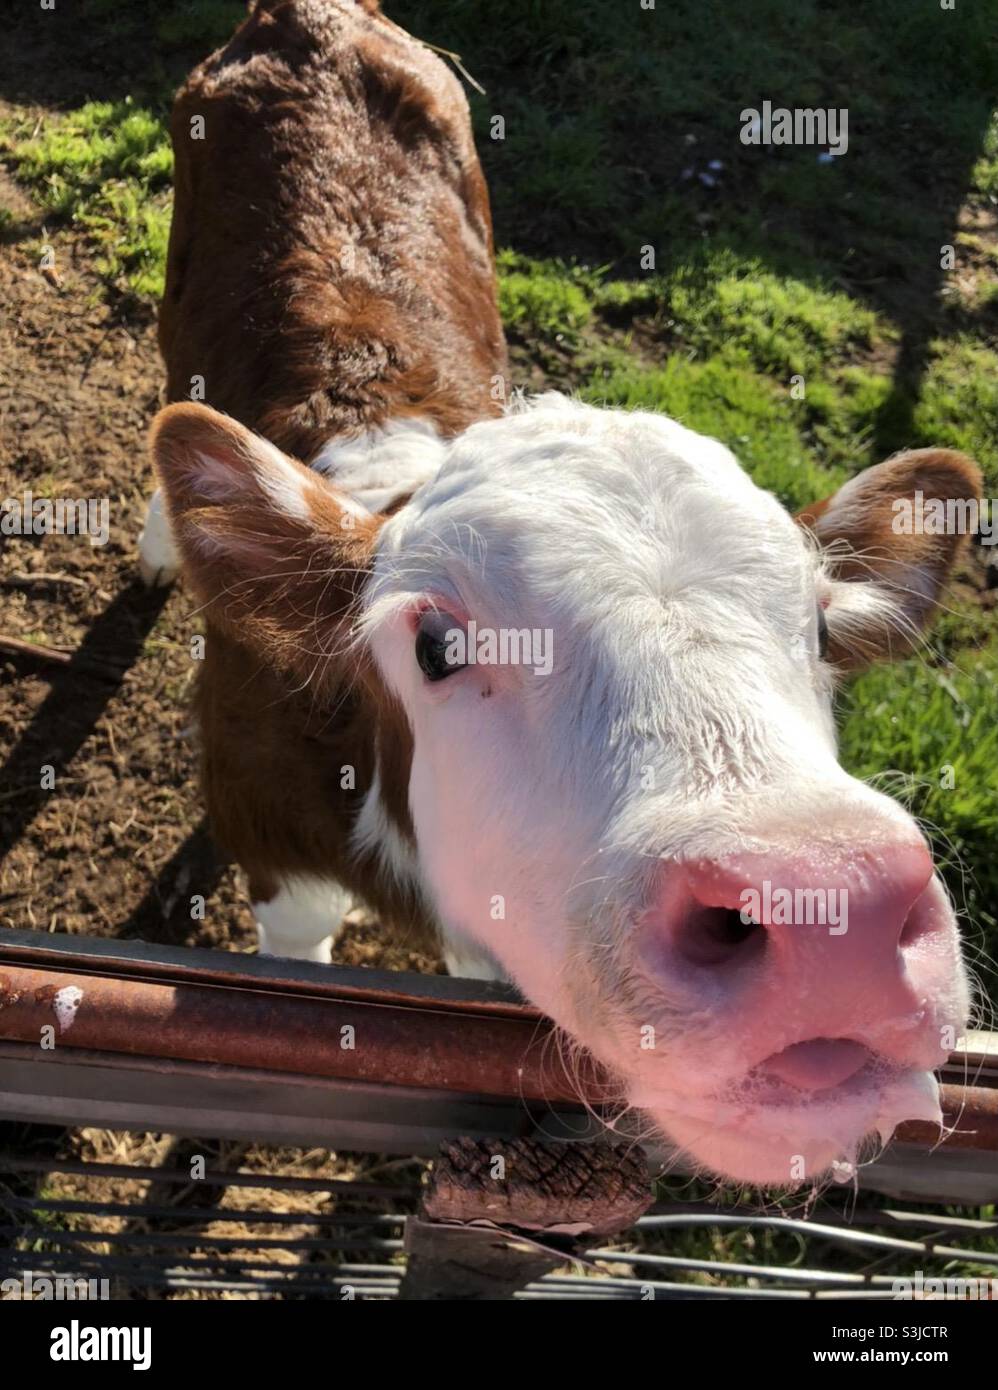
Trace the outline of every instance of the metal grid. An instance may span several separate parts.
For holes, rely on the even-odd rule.
[[[89,1200],[24,1192],[24,1187],[57,1174],[87,1177],[96,1186],[125,1178],[179,1191],[191,1185],[191,1173],[180,1169],[9,1157],[0,1159],[0,1212],[5,1249],[0,1250],[0,1277],[25,1272],[110,1280],[112,1296],[137,1298],[194,1295],[306,1299],[389,1299],[397,1297],[402,1276],[405,1224],[418,1199],[418,1188],[282,1174],[208,1171],[197,1186],[239,1196],[239,1205],[203,1207],[160,1201]],[[691,1203],[654,1208],[616,1245],[591,1247],[567,1269],[546,1276],[515,1295],[523,1299],[747,1298],[773,1300],[892,1299],[895,1279],[943,1273],[955,1267],[978,1278],[998,1280],[998,1254],[980,1246],[998,1243],[998,1222],[891,1209],[824,1215],[817,1221]],[[800,1240],[804,1258],[796,1264],[769,1264],[668,1254],[662,1235],[683,1230],[733,1230],[781,1231]],[[254,1205],[253,1194],[262,1189],[325,1195],[334,1209],[320,1213],[277,1210]],[[820,1256],[830,1250],[846,1253],[853,1271],[823,1269]],[[227,1235],[203,1229],[227,1224],[266,1228],[268,1235]],[[125,1228],[108,1232],[95,1225],[118,1216]]]
[[[231,954],[8,932],[0,940],[0,1117],[65,1126],[78,1125],[426,1157],[455,1135],[583,1140],[597,1136],[602,1083],[596,1067],[581,1075],[556,1062],[550,1023],[506,990],[473,982],[254,959]],[[108,1279],[115,1295],[126,1297],[394,1298],[400,1293],[407,1222],[417,1209],[420,1189],[274,1172],[210,1172],[197,1181],[198,1190],[224,1192],[226,1207],[198,1205],[187,1170],[14,1155],[0,1156],[0,1278],[24,1273]],[[998,1223],[908,1210],[883,1210],[851,1193],[825,1197],[819,1220],[688,1203],[654,1209],[623,1237],[586,1250],[515,1295],[526,1299],[619,1298],[887,1299],[910,1270],[998,1278]],[[941,1147],[934,1126],[909,1125],[884,1157],[860,1173],[861,1186],[907,1203],[926,1201],[978,1206],[998,1201],[998,1038],[980,1033],[969,1039],[942,1071],[944,1108],[953,1131]],[[67,988],[82,1003],[53,1050],[39,1048],[39,1032],[52,1022],[55,997]],[[304,1212],[252,1201],[259,1189],[322,1195],[325,1210]],[[730,1258],[732,1229],[771,1239],[780,1259]],[[121,1178],[154,1185],[155,1200],[114,1195]],[[358,1053],[331,1044],[347,1022],[364,1041]],[[52,1175],[86,1179],[86,1195],[61,1195]]]

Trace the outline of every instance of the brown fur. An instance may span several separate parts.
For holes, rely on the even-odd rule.
[[[967,537],[956,534],[906,534],[893,531],[895,498],[912,498],[920,490],[925,499],[980,498],[983,484],[979,467],[964,455],[947,449],[930,448],[903,452],[859,476],[856,493],[845,508],[830,510],[834,495],[805,507],[797,515],[796,520],[811,530],[828,553],[836,580],[875,582],[893,591],[911,625],[907,632],[875,626],[865,637],[851,632],[848,649],[835,641],[834,632],[830,632],[828,659],[843,671],[858,669],[873,661],[898,659],[909,652],[935,609],[940,592]],[[918,571],[923,578],[920,591],[912,587],[912,576]]]
[[[352,434],[399,416],[426,416],[448,435],[499,409],[489,388],[507,367],[497,307],[489,203],[461,86],[437,58],[382,17],[374,0],[261,0],[227,46],[199,65],[177,97],[172,120],[176,195],[159,332],[171,400],[189,399],[194,376],[205,379],[205,401],[307,463],[336,434]],[[429,928],[426,912],[368,862],[355,864],[344,851],[379,755],[386,808],[402,834],[413,837],[406,798],[412,741],[404,716],[364,662],[330,660],[348,626],[368,568],[378,521],[342,531],[334,496],[309,476],[309,506],[320,515],[327,540],[310,539],[293,519],[268,539],[268,572],[287,576],[277,590],[232,584],[223,565],[198,562],[196,587],[207,608],[209,639],[197,702],[204,751],[203,786],[215,834],[250,874],[251,897],[267,901],[288,872],[322,873],[337,878],[410,935]],[[240,453],[238,426],[222,442],[195,406],[175,406],[162,416],[153,443],[184,554],[214,530],[256,535],[252,500],[186,514],[180,484],[193,439]],[[204,116],[205,140],[191,139],[191,118]],[[356,768],[355,789],[340,788],[343,766]]]

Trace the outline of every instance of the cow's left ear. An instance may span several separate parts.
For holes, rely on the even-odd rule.
[[[895,659],[908,653],[932,618],[956,556],[978,525],[982,479],[977,465],[961,453],[943,449],[906,451],[859,474],[831,496],[802,509],[795,519],[813,533],[823,549],[830,581],[825,601],[829,662],[843,670],[856,670],[875,660]]]

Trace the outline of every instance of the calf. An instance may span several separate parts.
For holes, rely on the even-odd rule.
[[[170,529],[210,627],[198,699],[206,797],[217,834],[246,869],[262,950],[325,960],[344,905],[357,896],[395,927],[437,935],[452,971],[508,977],[619,1078],[620,1095],[703,1166],[736,1179],[783,1184],[852,1168],[860,1141],[907,1118],[940,1118],[933,1072],[964,1025],[969,1003],[954,916],[917,825],[897,804],[845,773],[837,761],[831,699],[836,674],[908,649],[933,610],[958,546],[956,536],[900,534],[892,524],[899,498],[976,496],[980,478],[971,462],[944,449],[909,452],[868,470],[795,521],[745,474],[726,447],[655,414],[599,410],[553,394],[496,411],[489,386],[504,373],[486,198],[458,85],[434,58],[364,3],[303,0],[258,7],[227,48],[198,68],[179,97],[174,122],[178,192],[160,334],[174,398],[202,378],[211,405],[173,404],[158,417],[152,443],[171,528],[154,512],[143,543],[146,574],[171,574]],[[189,138],[200,114],[206,139]]]

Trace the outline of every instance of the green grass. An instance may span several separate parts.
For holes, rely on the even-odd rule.
[[[67,115],[46,121],[37,137],[22,139],[16,123],[0,133],[0,149],[12,151],[19,176],[34,190],[42,209],[76,225],[100,248],[99,267],[106,276],[139,296],[155,297],[161,293],[170,215],[169,190],[173,159],[164,117],[127,99],[89,102]]]
[[[771,271],[760,257],[741,256],[728,249],[720,251],[708,250],[697,261],[681,263],[663,278],[660,291],[663,308],[685,341],[699,352],[742,358],[757,369],[787,380],[791,375],[821,372],[856,353],[870,348],[886,334],[875,313],[846,294],[823,285],[820,278],[804,279]]]
[[[998,53],[986,4],[942,11],[936,0],[760,0],[742,8],[722,0],[661,4],[653,12],[612,0],[519,0],[497,17],[464,0],[385,0],[391,17],[430,42],[457,52],[488,94],[468,93],[497,223],[500,304],[519,366],[540,367],[551,385],[580,390],[588,400],[664,411],[728,443],[755,478],[791,507],[803,506],[899,447],[939,444],[964,449],[982,462],[991,496],[998,490],[998,336],[993,279],[998,244],[979,217],[972,233],[957,227],[966,200],[989,212],[998,192]],[[150,19],[116,0],[81,0],[86,36],[147,58],[120,90],[86,92],[66,111],[47,113],[38,132],[12,121],[0,130],[3,151],[53,223],[69,220],[97,245],[108,284],[151,304],[161,290],[169,213],[170,156],[166,128],[170,91],[189,66],[227,36],[242,9],[234,0],[165,0]],[[887,779],[929,827],[969,922],[997,946],[998,641],[993,620],[967,598],[954,598],[921,656],[859,677],[841,696],[842,758],[856,775]],[[850,149],[830,166],[811,148],[752,150],[739,142],[740,111],[767,98],[784,105],[849,106]],[[945,243],[981,267],[973,293],[948,282],[938,263]],[[505,139],[491,139],[496,114],[504,117]],[[940,785],[944,766],[953,767],[953,788]],[[803,398],[790,394],[794,377],[803,379]]]
[[[992,119],[982,146],[981,153],[972,170],[972,179],[974,190],[987,197],[998,197],[998,119]]]
[[[996,713],[994,646],[982,651],[965,650],[939,666],[928,657],[916,657],[895,666],[870,668],[842,693],[842,758],[851,771],[902,801],[928,832],[959,908],[977,941],[988,940],[992,953],[998,927],[998,903],[994,891],[993,855],[998,839],[998,799],[995,795],[995,774],[998,767],[998,721]]]
[[[914,413],[915,426],[920,439],[966,451],[976,458],[984,470],[990,497],[998,494],[998,351],[969,336],[961,336],[947,341],[938,339],[931,344],[932,353],[923,385]]]
[[[557,261],[537,261],[506,250],[498,252],[497,267],[499,278],[499,304],[504,323],[508,330],[518,330],[525,335],[576,341],[580,332],[590,321],[592,314],[591,281],[576,268]]]

